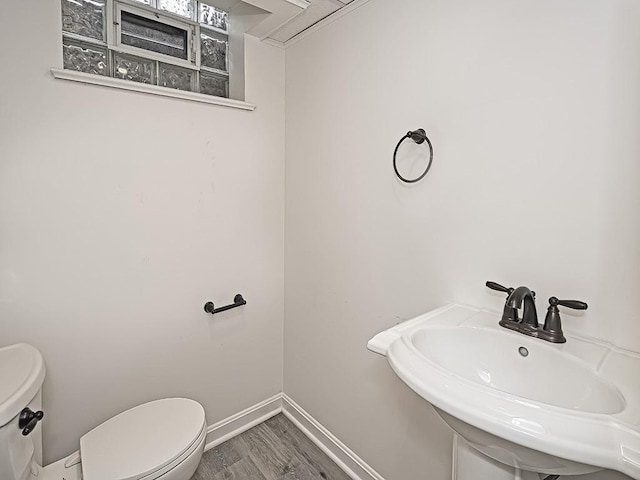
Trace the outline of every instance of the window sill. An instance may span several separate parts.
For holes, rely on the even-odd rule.
[[[70,70],[52,68],[51,72],[54,78],[110,87],[156,95],[183,99],[196,102],[212,104],[251,111],[255,110],[256,105],[237,100],[218,97],[192,92],[183,91],[160,86],[144,84],[135,82]]]

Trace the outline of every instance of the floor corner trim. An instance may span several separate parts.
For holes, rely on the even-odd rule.
[[[299,428],[301,432],[305,435],[336,463],[346,474],[354,480],[386,480],[357,455],[285,393],[279,393],[259,403],[220,421],[208,427],[205,448],[205,452],[242,433],[276,415],[282,413]]]
[[[346,473],[354,480],[386,480],[329,431],[296,403],[296,402],[287,395],[283,393],[281,397],[282,407],[282,413],[290,420],[312,441],[322,450]]]
[[[205,448],[204,450],[207,451],[282,412],[282,402],[283,394],[279,393],[259,403],[220,421],[208,427]]]

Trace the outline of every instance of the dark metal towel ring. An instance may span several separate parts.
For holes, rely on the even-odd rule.
[[[400,180],[406,183],[415,183],[425,177],[431,167],[433,159],[433,147],[424,129],[418,129],[414,131],[410,131],[404,136],[400,140],[396,146],[393,155],[393,165],[395,173]],[[429,147],[430,155],[428,164],[424,172],[418,177],[414,179],[406,179],[398,172],[396,161],[396,156],[399,148],[403,141],[409,138],[418,144],[422,144],[426,141]]]

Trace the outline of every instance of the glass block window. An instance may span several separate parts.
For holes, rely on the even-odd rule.
[[[197,0],[61,0],[64,68],[95,75],[108,76],[123,80],[223,97],[229,97],[229,16],[227,12],[209,3]]]
[[[164,87],[172,88],[181,90],[190,91],[194,90],[193,86],[195,82],[196,72],[192,70],[183,68],[168,64],[164,64],[160,63],[160,73],[159,84]]]
[[[62,27],[64,32],[102,41],[105,39],[105,20],[106,0],[101,1],[89,0],[62,0]]]
[[[227,25],[228,13],[224,11],[209,5],[201,3],[200,5],[199,18],[199,22],[203,25],[214,28],[222,30],[226,32],[227,30]]]
[[[200,61],[202,66],[222,71],[227,71],[227,62],[228,42],[226,38],[222,39],[210,34],[214,32],[208,32],[206,33],[201,33],[201,59]]]
[[[229,24],[228,13],[209,4],[200,3],[199,15],[198,16],[200,31],[200,58],[199,60],[202,74],[200,76],[201,81],[208,84],[199,90],[203,93],[216,91],[221,92],[223,88],[213,88],[212,86],[220,76],[228,76],[229,46],[229,41],[228,32]],[[228,97],[228,78],[225,85]],[[206,93],[218,96],[217,94],[211,93]]]
[[[109,75],[108,60],[108,50],[104,47],[88,44],[68,39],[64,39],[63,44],[63,65],[65,69],[75,70],[88,73],[105,76]]]
[[[114,60],[114,78],[118,78],[131,81],[148,84],[156,84],[156,62],[144,58],[132,56],[115,52],[113,56]]]
[[[158,0],[158,8],[187,18],[193,18],[195,10],[195,0]]]
[[[200,93],[221,97],[228,97],[229,83],[228,77],[206,72],[200,72]]]

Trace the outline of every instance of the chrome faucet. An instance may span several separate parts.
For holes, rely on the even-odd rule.
[[[507,298],[499,325],[506,328],[523,334],[555,343],[565,343],[566,339],[563,334],[561,324],[558,305],[580,310],[587,310],[587,304],[583,302],[574,300],[560,300],[555,297],[549,298],[549,306],[543,328],[539,326],[535,301],[535,292],[524,286],[516,288],[508,288],[494,282],[487,281],[486,286],[491,289],[507,293]],[[518,315],[518,310],[523,307],[522,319]]]

